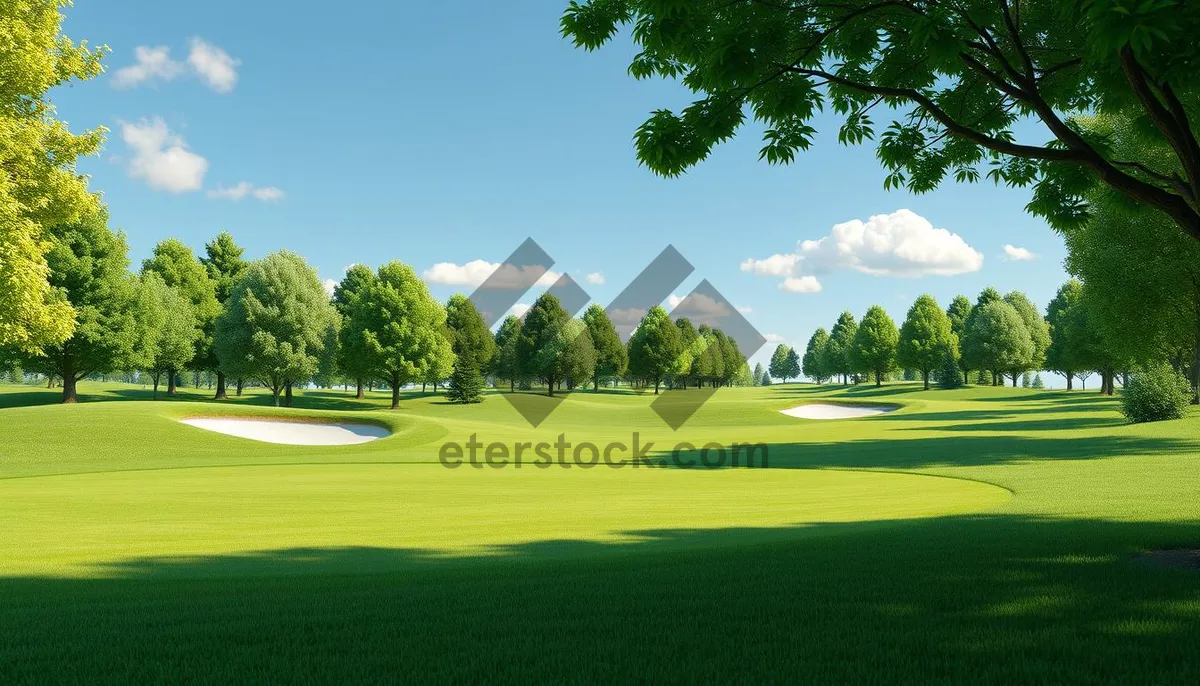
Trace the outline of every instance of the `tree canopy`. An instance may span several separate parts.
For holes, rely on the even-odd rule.
[[[1200,240],[1200,145],[1192,126],[1197,110],[1200,4],[1187,0],[1097,0],[1089,2],[972,0],[948,3],[919,0],[806,0],[802,2],[684,2],[657,0],[571,0],[561,20],[562,32],[581,48],[595,49],[610,41],[622,26],[630,26],[637,49],[628,70],[633,77],[679,79],[697,98],[680,112],[657,109],[635,134],[638,159],[656,173],[674,177],[707,157],[715,145],[736,135],[749,115],[763,124],[761,158],[773,164],[790,163],[813,143],[817,113],[831,110],[842,119],[837,138],[845,145],[874,141],[878,158],[889,173],[884,185],[928,193],[948,178],[973,183],[985,177],[999,184],[1034,188],[1028,209],[1058,227],[1075,226],[1089,217],[1087,194],[1101,184],[1165,214],[1187,235]],[[1118,115],[1138,124],[1132,132],[1148,145],[1117,151],[1108,145],[1104,133],[1078,112]],[[1017,139],[1018,121],[1035,120],[1050,139]],[[1170,152],[1165,164],[1149,148],[1157,146]]]
[[[75,81],[83,81],[101,74],[104,49],[90,49],[86,42],[75,43],[61,33],[63,3],[55,0],[6,0],[0,4],[0,126],[0,336],[0,346],[34,354],[48,345],[62,346],[78,322],[67,298],[51,285],[46,253],[52,241],[47,232],[52,226],[76,224],[101,212],[100,199],[88,191],[87,177],[76,172],[77,159],[98,152],[106,130],[99,128],[74,135],[56,115],[47,95],[51,89]]]
[[[908,311],[906,318],[900,330],[897,348],[897,360],[900,365],[920,372],[925,390],[929,389],[931,372],[944,367],[947,356],[956,363],[958,355],[958,340],[952,329],[951,319],[931,295],[925,294],[918,297]]]
[[[196,354],[195,346],[201,335],[201,331],[197,325],[194,304],[177,288],[168,285],[156,270],[143,271],[140,281],[135,316],[137,323],[138,341],[135,366],[151,375],[153,386],[153,396],[156,400],[160,381],[163,374],[171,374],[187,365]]]
[[[224,310],[216,320],[214,346],[222,367],[235,375],[259,380],[272,391],[276,405],[280,404],[280,392],[292,383],[308,379],[317,373],[321,356],[327,343],[329,329],[337,325],[337,316],[314,270],[299,256],[287,251],[279,251],[251,264],[234,288]]]
[[[807,343],[806,350],[802,360],[803,372],[806,376],[818,383],[822,383],[833,375],[826,365],[828,358],[829,335],[824,328],[818,328],[812,335]]]
[[[603,307],[594,303],[584,312],[583,319],[588,329],[595,353],[594,375],[592,380],[594,390],[598,390],[599,380],[605,377],[616,377],[625,373],[628,365],[628,353],[614,326]]]
[[[830,376],[841,376],[844,383],[849,375],[857,371],[851,362],[850,351],[857,331],[858,325],[850,311],[844,311],[835,323],[831,330],[829,343],[826,347],[826,354],[823,366]]]
[[[894,322],[882,307],[876,305],[869,308],[857,329],[850,348],[850,357],[855,368],[873,372],[877,387],[882,385],[883,378],[895,365],[899,333]]]
[[[654,384],[655,394],[659,392],[660,384],[670,371],[683,351],[681,333],[662,306],[653,306],[642,319],[629,342],[629,368],[631,373]],[[720,344],[715,335],[709,332],[707,350],[709,359],[715,364],[719,360],[723,370],[724,361],[720,348]],[[714,380],[724,375],[711,371]]]

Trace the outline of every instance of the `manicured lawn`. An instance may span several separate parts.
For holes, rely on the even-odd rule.
[[[81,404],[58,407],[53,391],[0,385],[0,681],[392,681],[422,675],[445,681],[706,680],[948,682],[1196,682],[1200,677],[1200,573],[1142,564],[1131,559],[1145,549],[1200,546],[1200,413],[1177,422],[1125,425],[1113,400],[1095,394],[991,388],[923,392],[913,385],[849,388],[797,385],[721,390],[676,434],[648,409],[652,397],[625,392],[572,393],[541,428],[531,429],[500,396],[468,408],[446,405],[441,395],[408,394],[399,412],[387,412],[384,393],[360,402],[339,391],[302,393],[294,410],[275,410],[261,393],[215,405],[198,392],[155,404],[141,388],[83,383]],[[442,467],[438,448],[446,441],[516,442],[629,443],[634,432],[658,466]],[[357,447],[295,447],[252,442],[181,425],[176,418],[219,414],[372,420],[395,434]],[[670,465],[679,443],[767,443],[769,469],[682,469]],[[809,400],[898,404],[900,411],[862,419],[809,422],[777,412]]]

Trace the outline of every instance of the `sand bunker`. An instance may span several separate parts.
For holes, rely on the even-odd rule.
[[[181,420],[185,424],[220,433],[264,442],[294,445],[341,445],[365,443],[389,436],[390,432],[381,426],[363,424],[303,422],[254,419],[210,418],[194,418]]]
[[[811,403],[788,409],[781,410],[781,413],[798,418],[809,419],[841,419],[863,417],[881,414],[893,411],[895,407],[875,406],[854,406],[820,403]]]

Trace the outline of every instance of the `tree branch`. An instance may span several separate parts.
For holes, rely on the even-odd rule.
[[[1000,0],[1002,11],[1004,21],[1014,48],[1024,67],[1025,71],[1025,76],[1031,81],[1035,80],[1035,70],[1032,61],[1021,40],[1017,26],[1011,12],[1010,6],[1008,0]]]
[[[1200,178],[1200,149],[1190,129],[1184,129],[1175,113],[1172,113],[1154,91],[1148,79],[1145,71],[1137,61],[1132,49],[1127,46],[1120,50],[1120,59],[1123,70],[1134,93],[1142,104],[1151,121],[1163,136],[1180,162],[1186,178],[1189,192],[1185,196],[1195,208],[1197,199],[1196,188]]]

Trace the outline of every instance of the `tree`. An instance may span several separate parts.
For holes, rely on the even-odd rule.
[[[594,367],[593,390],[598,391],[600,378],[618,377],[624,374],[628,365],[628,357],[626,349],[605,310],[597,304],[593,304],[584,313],[583,320],[588,329],[594,349],[596,358]]]
[[[962,346],[965,336],[967,321],[972,307],[968,297],[961,295],[956,295],[947,309],[946,314],[950,322],[951,330],[955,337],[957,349],[954,353],[962,372],[964,384],[969,382],[969,369],[966,365],[966,359],[962,353]]]
[[[545,341],[536,354],[534,368],[538,370],[539,376],[548,382],[566,383],[569,390],[594,379],[595,352],[591,337],[587,327],[582,320],[569,318],[561,321],[555,321],[548,332]]]
[[[1048,305],[1046,318],[1051,332],[1051,342],[1046,351],[1046,368],[1065,376],[1068,391],[1073,389],[1073,379],[1084,363],[1084,350],[1088,343],[1088,332],[1085,313],[1082,301],[1082,284],[1077,280],[1072,279],[1059,288],[1054,299]]]
[[[881,306],[872,306],[868,310],[856,332],[850,350],[850,356],[856,369],[871,371],[874,375],[876,386],[881,386],[885,375],[895,367],[899,333],[893,321]]]
[[[1050,333],[1048,324],[1025,294],[1018,291],[1012,291],[1004,296],[1004,300],[1014,308],[1021,317],[1026,329],[1029,333],[1033,347],[1031,358],[1021,366],[1009,369],[1015,388],[1019,376],[1029,370],[1041,368],[1045,361],[1046,352],[1050,344]]]
[[[276,407],[280,405],[280,394],[294,383],[308,379],[317,373],[330,328],[337,326],[337,315],[315,271],[299,255],[286,251],[279,251],[249,265],[243,277],[234,287],[224,310],[216,320],[214,346],[221,367],[238,377],[256,378],[271,390]]]
[[[156,401],[162,374],[170,375],[190,362],[196,353],[195,347],[202,334],[196,322],[193,303],[176,288],[168,285],[157,271],[144,271],[140,280],[135,317],[137,321],[138,339],[135,367],[140,368],[151,376],[153,385],[153,397]]]
[[[77,382],[90,374],[104,374],[129,365],[134,358],[137,330],[133,312],[137,294],[136,280],[128,271],[128,248],[124,234],[111,231],[107,226],[107,213],[101,210],[75,223],[50,227],[44,236],[51,242],[46,255],[51,287],[62,293],[75,311],[76,324],[70,337],[62,343],[43,346],[43,354],[25,355],[24,360],[28,368],[62,380],[62,403],[77,402]]]
[[[495,355],[495,342],[491,333],[478,310],[467,296],[460,294],[451,296],[446,306],[446,317],[447,337],[457,360],[465,355],[474,357],[476,373],[490,365]]]
[[[1165,361],[1190,377],[1194,390],[1200,387],[1200,245],[1179,233],[1163,215],[1126,203],[1117,195],[1110,193],[1092,199],[1093,217],[1088,223],[1063,232],[1068,254],[1066,265],[1068,272],[1082,280],[1096,306],[1088,309],[1088,323],[1118,357],[1140,366]],[[1125,144],[1118,138],[1118,147]]]
[[[636,131],[638,159],[657,174],[674,177],[707,157],[715,145],[734,136],[750,111],[764,129],[760,159],[785,165],[813,143],[817,115],[831,110],[843,118],[837,137],[844,145],[876,140],[877,156],[889,172],[884,187],[927,193],[949,176],[960,182],[976,182],[984,176],[998,184],[1034,187],[1029,210],[1056,227],[1074,226],[1087,217],[1087,192],[1102,186],[1164,214],[1185,234],[1200,240],[1200,144],[1190,123],[1198,114],[1192,94],[1200,87],[1194,31],[1200,23],[1200,5],[1189,0],[1062,2],[1017,2],[1013,0],[966,0],[949,4],[924,0],[693,3],[652,0],[588,0],[570,3],[562,18],[562,31],[578,46],[592,50],[610,41],[620,26],[631,25],[638,50],[628,70],[633,77],[681,79],[699,98],[680,113],[659,109]],[[1149,145],[1116,151],[1075,116],[1082,111],[1137,120],[1136,140],[1153,142],[1168,154],[1166,166]],[[1016,123],[1033,118],[1053,137],[1049,142],[1017,139]],[[891,122],[878,136],[871,114],[880,103]]]
[[[685,389],[689,379],[694,380],[698,387],[702,383],[701,372],[703,358],[708,344],[707,340],[700,335],[689,318],[681,317],[674,322],[680,334],[680,341],[681,353],[669,372],[675,382]],[[711,367],[711,352],[709,352],[710,358],[709,362]]]
[[[456,356],[446,397],[451,403],[468,404],[481,402],[482,398],[483,379],[478,366],[478,356],[468,354]]]
[[[948,354],[956,365],[959,356],[957,336],[953,333],[951,320],[931,295],[926,294],[919,296],[909,310],[899,333],[897,360],[901,365],[920,371],[925,391],[930,388],[930,375],[935,369],[942,368],[944,373],[944,361]]]
[[[364,323],[355,319],[368,316],[367,308],[359,308],[359,298],[366,288],[376,282],[376,275],[370,268],[356,263],[347,269],[343,278],[333,289],[332,304],[339,314],[337,367],[356,383],[356,399],[364,399],[364,384],[374,371],[374,361],[371,357]]]
[[[493,367],[493,372],[496,378],[510,381],[510,391],[515,391],[517,381],[520,377],[520,371],[518,347],[521,339],[523,323],[521,319],[510,314],[503,320],[494,337],[497,351]]]
[[[936,380],[939,387],[944,390],[952,390],[964,386],[966,382],[962,376],[958,360],[957,350],[948,348],[943,351],[941,364],[936,372]]]
[[[80,321],[63,292],[53,287],[47,253],[53,241],[49,227],[77,225],[102,212],[100,199],[88,191],[88,177],[76,172],[77,159],[99,152],[105,131],[103,127],[73,135],[64,122],[57,120],[47,94],[51,89],[76,81],[84,81],[101,74],[104,49],[90,49],[85,41],[77,44],[61,34],[63,3],[46,0],[8,0],[0,10],[0,133],[0,345],[18,354],[37,355],[50,345],[61,351]]]
[[[629,351],[629,368],[632,373],[647,381],[653,381],[656,396],[662,382],[682,352],[682,340],[678,329],[661,306],[653,306],[642,319],[630,340]],[[722,365],[720,374],[713,370],[714,385],[716,380],[723,377],[723,360],[716,336],[709,332],[706,350],[713,361],[720,358]]]
[[[223,231],[205,245],[205,256],[199,258],[213,284],[217,302],[222,307],[228,301],[234,286],[246,270],[247,264],[243,257],[244,250],[237,244],[229,233]],[[214,349],[210,348],[211,357],[208,361],[210,366],[216,373],[216,386],[215,399],[227,399],[226,372],[221,368]],[[213,331],[211,335],[215,335],[215,316],[213,322]]]
[[[557,375],[561,368],[555,358],[540,354],[542,350],[549,347],[570,317],[556,297],[548,292],[541,294],[525,315],[518,350],[518,366],[532,377],[540,379],[548,385],[547,394],[552,397],[556,383],[561,382],[561,377]],[[556,348],[560,353],[563,348]]]
[[[980,307],[973,315],[967,333],[967,340],[964,346],[965,353],[974,361],[972,366],[981,369],[993,370],[994,376],[1009,370],[1028,368],[1034,354],[1034,344],[1022,318],[1012,305],[1002,300],[993,300]]]
[[[833,376],[841,376],[841,383],[846,383],[849,375],[858,370],[851,364],[850,351],[858,326],[852,314],[844,310],[831,330],[829,343],[826,349],[826,357],[823,363],[824,368]]]
[[[787,369],[787,358],[790,347],[780,343],[775,349],[768,364],[768,373],[775,378],[781,379],[786,383],[787,377],[786,373]]]
[[[980,293],[975,304],[968,314],[963,336],[960,340],[960,345],[962,353],[962,362],[964,370],[978,369],[982,372],[984,368],[979,366],[980,362],[974,354],[968,354],[968,341],[973,322],[982,308],[989,303],[1002,300],[1000,293],[992,287],[987,287]],[[992,374],[992,384],[996,385],[1001,382],[996,369],[990,368],[986,370]],[[982,349],[978,346],[972,346],[972,352]]]
[[[764,369],[761,363],[756,363],[752,373],[751,386],[758,386],[762,385],[762,378],[764,373]]]
[[[833,375],[825,365],[828,358],[829,334],[822,328],[818,328],[809,339],[803,359],[803,373],[811,379],[818,383],[822,383]]]
[[[1034,389],[1043,389],[1045,388],[1043,380],[1039,373],[1035,373],[1031,382],[1030,387]]]
[[[787,379],[792,378],[798,378],[801,374],[801,362],[798,354],[795,349],[789,346],[785,361],[784,372],[784,382],[786,383]]]
[[[352,337],[361,337],[364,342],[364,351],[373,375],[386,381],[391,390],[391,409],[398,409],[400,388],[416,380],[429,379],[440,381],[446,377],[455,358],[450,344],[445,335],[446,312],[439,302],[432,298],[425,284],[410,267],[396,260],[380,267],[374,279],[363,286],[356,300]]]
[[[212,339],[215,320],[221,308],[217,299],[215,286],[206,268],[195,256],[190,248],[176,239],[167,239],[157,244],[153,250],[151,258],[143,261],[142,272],[155,272],[160,276],[167,287],[174,289],[191,303],[194,321],[198,329],[197,334],[194,338],[196,349],[188,361],[197,360],[197,369],[208,369],[217,367],[215,355],[212,351]],[[175,395],[175,379],[180,367],[166,370],[168,378],[167,395]]]

